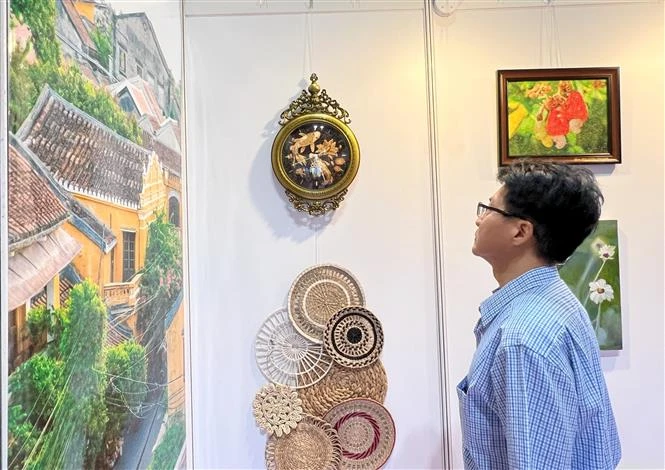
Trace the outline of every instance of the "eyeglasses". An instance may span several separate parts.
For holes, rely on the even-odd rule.
[[[479,202],[477,206],[477,217],[482,217],[487,214],[488,211],[493,211],[498,213],[506,217],[514,217],[524,219],[524,217],[505,211],[501,209],[490,206]]]

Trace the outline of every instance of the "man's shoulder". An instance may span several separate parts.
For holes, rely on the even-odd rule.
[[[526,292],[513,299],[509,307],[510,311],[501,327],[502,347],[515,346],[523,346],[540,354],[546,355],[554,348],[567,341],[567,336],[574,335],[588,336],[588,318],[586,312],[578,300],[563,282],[559,280],[538,290]]]

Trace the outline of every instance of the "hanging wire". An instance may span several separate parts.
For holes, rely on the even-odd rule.
[[[314,255],[315,261],[315,265],[319,265],[319,252],[318,245],[319,231],[320,227],[316,227],[315,230],[314,245],[315,257]]]
[[[307,11],[305,15],[305,21],[304,32],[305,36],[304,41],[303,77],[309,77],[315,70],[313,60],[314,55],[313,52],[314,46],[312,13],[311,9],[314,3],[310,1],[310,10]],[[309,226],[314,228],[314,264],[319,264],[319,251],[318,244],[319,232],[321,228],[321,224],[314,223]]]
[[[561,52],[559,32],[558,23],[556,16],[556,9],[554,5],[554,0],[547,0],[549,4],[551,22],[552,36],[553,37],[552,44],[554,48],[554,52],[555,64],[556,67],[561,67],[562,63],[561,56]]]
[[[302,77],[308,77],[312,72],[312,29],[311,12],[309,11],[303,16],[305,17],[304,32],[305,37],[303,43],[304,41],[303,64],[303,68]]]
[[[561,58],[559,30],[556,15],[555,0],[543,0],[544,6],[541,10],[540,54],[539,60],[541,66],[556,67],[560,67],[562,62]],[[545,55],[547,55],[548,63],[544,65]]]

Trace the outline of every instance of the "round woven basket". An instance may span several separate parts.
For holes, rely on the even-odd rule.
[[[323,417],[333,406],[352,398],[370,398],[383,404],[387,391],[387,373],[379,359],[367,367],[351,369],[335,364],[324,378],[312,386],[298,390],[298,394],[302,401],[303,412],[318,417]]]
[[[324,349],[337,364],[351,368],[361,368],[369,365],[378,359],[383,348],[384,336],[381,323],[372,312],[362,306],[352,306],[341,309],[328,320],[323,336]]]
[[[383,466],[390,456],[394,447],[396,435],[395,425],[392,416],[383,405],[373,400],[359,398],[349,400],[334,407],[326,414],[324,419],[337,431],[342,450],[341,470],[362,470],[377,469]]]
[[[362,289],[358,281],[350,272],[343,268],[332,264],[320,264],[309,268],[300,273],[290,288],[287,305],[289,316],[295,328],[306,338],[317,343],[321,343],[323,331],[329,318],[333,316],[339,309],[353,305],[364,305],[365,299]]]
[[[336,432],[331,425],[321,419],[306,415],[289,434],[281,437],[272,436],[268,439],[265,454],[267,470],[338,470],[341,459],[341,446]]]

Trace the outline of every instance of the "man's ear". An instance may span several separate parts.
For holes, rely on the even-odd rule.
[[[534,228],[533,223],[527,220],[521,219],[517,219],[513,236],[513,244],[516,246],[522,245],[531,242],[534,238]]]

